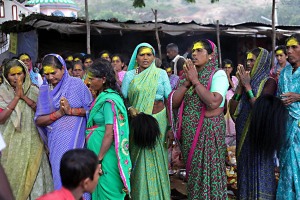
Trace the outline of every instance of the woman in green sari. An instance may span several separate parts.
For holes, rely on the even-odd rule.
[[[19,200],[34,199],[44,194],[53,190],[53,186],[48,158],[45,152],[44,146],[33,120],[36,107],[36,103],[38,95],[38,88],[32,84],[28,70],[26,66],[22,61],[15,59],[7,62],[4,67],[4,81],[0,88],[0,130],[7,145],[7,147],[2,151],[1,162],[5,171],[11,186],[15,199]]]
[[[129,112],[136,110],[152,116],[158,121],[161,134],[156,141],[153,148],[142,148],[134,142],[130,142],[130,151],[133,168],[131,175],[131,183],[132,191],[131,195],[134,200],[155,199],[159,200],[170,199],[170,185],[168,173],[167,146],[166,147],[167,115],[164,103],[171,91],[171,86],[166,71],[160,69],[155,66],[155,50],[149,43],[142,43],[136,47],[130,61],[128,71],[125,75],[122,84],[122,92],[125,98],[129,99],[130,108]]]
[[[117,88],[116,83],[115,74],[109,62],[104,60],[96,60],[89,69],[88,74],[88,79],[91,89],[99,94],[92,105],[87,125],[86,138],[87,148],[95,152],[98,156],[99,160],[101,177],[99,179],[98,184],[95,190],[92,194],[92,199],[95,200],[103,199],[118,200],[125,198],[126,193],[130,193],[130,177],[131,163],[129,153],[129,130],[127,112],[124,102]]]

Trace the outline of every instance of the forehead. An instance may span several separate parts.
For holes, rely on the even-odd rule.
[[[82,66],[79,64],[75,64],[74,67],[76,69],[82,69]]]

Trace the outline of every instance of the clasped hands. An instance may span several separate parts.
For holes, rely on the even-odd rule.
[[[65,97],[61,97],[60,101],[60,105],[59,112],[63,115],[67,114],[68,115],[72,114],[71,113],[71,108],[68,101]]]
[[[236,75],[238,79],[239,82],[238,85],[239,86],[243,86],[246,90],[247,91],[251,89],[250,80],[251,82],[250,71],[246,71],[243,65],[239,64],[238,63],[237,70],[237,71]],[[243,89],[240,87],[239,87],[239,89]]]
[[[188,88],[189,87],[192,85],[194,85],[199,82],[198,76],[198,72],[196,68],[191,59],[186,59],[185,64],[184,63],[183,68],[186,80],[184,83],[184,86]]]

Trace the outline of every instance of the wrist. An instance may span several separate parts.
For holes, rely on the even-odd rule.
[[[200,82],[198,79],[197,81],[193,82],[193,86],[195,87],[202,84]]]
[[[245,84],[245,90],[247,91],[252,90],[251,86],[247,84],[246,86]]]
[[[191,86],[191,82],[187,81],[186,80],[183,84],[183,86],[187,88],[188,90]]]

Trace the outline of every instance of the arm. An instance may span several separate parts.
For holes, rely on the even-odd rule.
[[[24,95],[22,98],[26,103],[27,105],[31,107],[35,112],[36,110],[36,102],[35,102],[31,99],[28,97]]]
[[[101,146],[100,151],[98,155],[99,160],[102,160],[104,157],[109,148],[110,148],[114,138],[113,128],[113,124],[109,124],[105,125],[105,133]]]
[[[17,104],[20,98],[21,97],[15,96],[14,98],[2,112],[0,112],[0,124],[4,124],[6,121],[10,116]]]
[[[172,100],[173,104],[173,108],[178,108],[183,100],[185,94],[191,86],[191,82],[189,80],[185,79],[185,80],[181,86],[177,88],[173,95],[173,99]]]
[[[39,126],[47,126],[51,124],[57,120],[58,119],[65,115],[65,114],[61,108],[61,106],[59,110],[52,113],[48,115],[45,115],[37,117],[36,121],[36,125]]]

